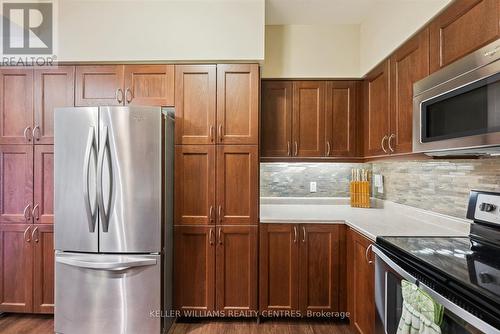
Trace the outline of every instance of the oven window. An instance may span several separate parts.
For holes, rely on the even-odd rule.
[[[421,109],[422,117],[422,142],[431,142],[441,140],[482,134],[500,131],[500,73],[490,77],[426,101],[422,103]]]
[[[388,271],[386,276],[387,284],[386,290],[387,296],[387,301],[386,299],[387,307],[387,333],[395,333],[397,332],[402,313],[403,301],[401,283],[401,278],[397,276],[390,271]]]

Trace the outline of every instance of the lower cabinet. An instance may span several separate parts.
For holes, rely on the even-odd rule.
[[[2,255],[0,259],[0,312],[37,313],[53,313],[54,309],[54,260],[53,237],[53,225],[47,224],[0,224],[0,251]]]
[[[375,329],[374,272],[374,268],[373,255],[371,251],[372,243],[370,240],[350,228],[347,234],[347,283],[348,281],[347,291],[349,291],[348,304],[348,309],[350,313],[350,320],[351,328],[354,333],[367,334],[374,333]]]
[[[186,312],[184,315],[210,316],[212,311],[223,311],[217,315],[245,315],[245,311],[251,311],[257,310],[257,244],[258,226],[249,226],[245,225],[235,226],[174,226],[174,306],[176,310],[198,312],[194,314]],[[256,313],[249,312],[248,316]]]
[[[321,316],[321,312],[330,312],[341,311],[345,304],[343,290],[345,272],[344,261],[344,226],[332,224],[260,224],[260,309],[263,315],[274,316]],[[287,311],[294,312],[287,315]]]

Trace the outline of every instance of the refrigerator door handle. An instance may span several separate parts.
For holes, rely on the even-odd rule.
[[[107,145],[108,139],[108,127],[104,125],[103,130],[103,136],[101,139],[101,143],[98,156],[97,170],[98,168],[97,177],[97,198],[99,210],[100,215],[103,229],[103,232],[108,232],[109,222],[109,218],[106,212],[104,199],[103,188],[103,177],[102,177],[104,165],[104,159],[106,152]]]
[[[87,216],[89,232],[93,233],[95,230],[95,212],[92,212],[92,209],[90,201],[89,186],[89,181],[90,163],[92,151],[94,150],[94,127],[89,127],[87,143],[85,152],[85,156],[83,172],[83,181],[84,183],[83,188],[84,192],[85,208]],[[94,210],[98,210],[96,204],[94,201]]]
[[[115,271],[123,270],[135,267],[148,266],[152,265],[156,265],[157,261],[153,258],[137,258],[139,259],[126,258],[122,261],[92,261],[92,258],[89,258],[89,260],[81,259],[74,257],[63,256],[61,257],[56,257],[56,262],[76,267],[100,270]]]

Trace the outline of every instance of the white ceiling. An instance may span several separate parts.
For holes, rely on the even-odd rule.
[[[374,6],[381,2],[388,3],[395,2],[423,2],[421,1],[432,2],[441,0],[266,0],[266,25],[321,24],[359,24],[369,15]]]

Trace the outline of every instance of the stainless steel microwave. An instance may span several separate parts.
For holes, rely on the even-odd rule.
[[[414,84],[413,131],[413,151],[425,153],[431,155],[500,155],[500,39],[434,73],[422,80]]]

